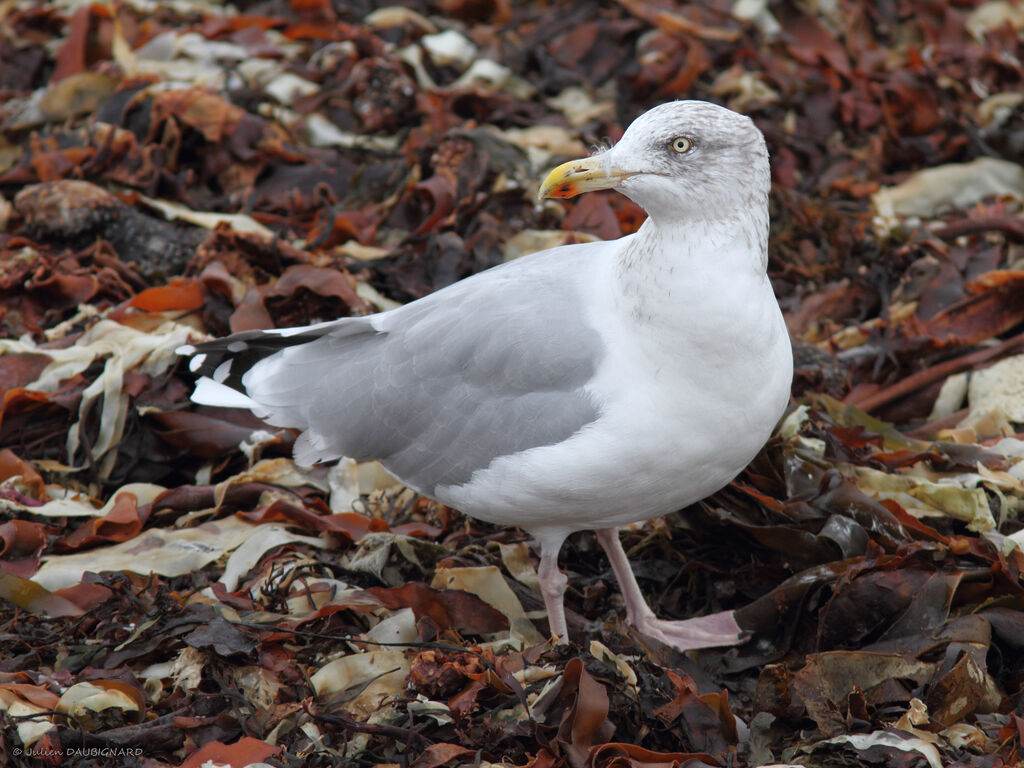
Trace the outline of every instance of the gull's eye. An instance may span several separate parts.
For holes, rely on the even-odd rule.
[[[670,146],[673,151],[680,154],[690,151],[693,147],[693,142],[690,138],[681,136],[676,138],[671,141]]]

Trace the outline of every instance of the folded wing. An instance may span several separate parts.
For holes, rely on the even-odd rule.
[[[295,459],[305,465],[346,455],[359,460],[378,459],[403,482],[428,494],[437,485],[459,485],[498,456],[561,442],[598,417],[598,407],[586,388],[602,357],[602,340],[586,320],[581,296],[587,282],[579,272],[565,270],[565,259],[591,269],[597,264],[584,253],[603,243],[544,252],[485,272],[398,309],[367,317],[347,318],[300,328],[246,332],[179,350],[192,356],[191,369],[202,377],[192,399],[208,404],[247,407],[270,424],[304,430],[295,444]]]

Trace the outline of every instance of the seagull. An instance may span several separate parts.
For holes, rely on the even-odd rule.
[[[615,240],[562,245],[488,269],[393,310],[299,327],[245,332],[179,349],[199,378],[192,399],[201,404],[247,408],[268,424],[299,430],[293,457],[303,467],[343,457],[377,461],[409,488],[484,521],[517,526],[534,536],[540,554],[538,574],[552,635],[568,642],[563,598],[567,580],[556,562],[563,542],[573,531],[594,530],[623,592],[627,620],[642,633],[682,650],[737,644],[746,639],[731,611],[675,621],[658,619],[643,598],[616,528],[680,510],[727,485],[762,448],[788,404],[792,377],[791,342],[767,274],[769,159],[763,136],[750,118],[705,101],[676,101],[655,107],[634,120],[615,146],[553,169],[540,186],[540,198],[568,198],[593,190],[615,189],[643,207],[649,216],[636,232]]]

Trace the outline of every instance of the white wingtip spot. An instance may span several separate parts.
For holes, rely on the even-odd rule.
[[[199,371],[207,356],[205,353],[194,355],[189,362],[189,370],[194,373]]]
[[[227,379],[230,374],[232,364],[232,360],[228,359],[219,365],[214,371],[211,377],[216,383],[222,383]]]
[[[186,345],[182,345],[176,348],[175,351],[176,354],[182,356],[189,356],[195,354],[196,350],[195,346],[190,344]]]
[[[259,408],[258,404],[246,395],[240,392],[206,377],[202,377],[198,381],[191,397],[192,401],[198,404],[225,407],[243,408],[250,409]]]
[[[232,353],[238,353],[246,350],[250,346],[244,341],[237,340],[228,343],[227,350]]]

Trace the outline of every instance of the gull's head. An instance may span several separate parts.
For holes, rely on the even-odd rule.
[[[750,206],[766,207],[770,181],[768,155],[763,136],[750,118],[723,107],[702,101],[676,101],[653,108],[636,119],[615,146],[585,159],[566,163],[553,170],[544,181],[540,190],[540,197],[570,197],[595,189],[616,189],[644,208],[655,222],[705,217],[714,218],[723,211]]]

